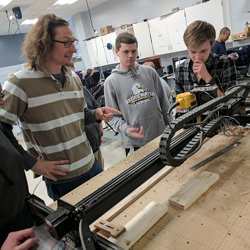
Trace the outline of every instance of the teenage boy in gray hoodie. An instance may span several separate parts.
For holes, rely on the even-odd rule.
[[[116,108],[121,112],[122,116],[115,117],[111,120],[111,124],[115,129],[121,133],[122,138],[125,149],[127,155],[131,146],[135,150],[144,145],[148,142],[160,135],[161,135],[168,121],[169,100],[164,97],[164,93],[159,76],[155,70],[150,67],[136,64],[138,45],[136,38],[130,33],[125,32],[118,35],[116,39],[116,52],[121,63],[113,70],[111,75],[106,80],[104,85],[105,101],[106,105]]]

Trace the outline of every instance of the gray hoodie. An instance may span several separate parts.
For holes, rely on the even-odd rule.
[[[110,123],[115,129],[121,133],[123,141],[124,147],[135,146],[142,146],[156,137],[161,135],[168,121],[168,112],[170,104],[164,93],[160,79],[156,71],[150,67],[136,64],[133,69],[125,70],[120,69],[120,64],[113,70],[111,75],[107,78],[104,85],[105,101],[106,106],[111,106],[121,111],[123,117],[114,117]],[[126,131],[129,126],[138,127],[142,126],[144,130],[144,139],[134,139],[127,136]]]

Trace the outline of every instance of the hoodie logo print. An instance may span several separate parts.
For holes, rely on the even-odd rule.
[[[144,87],[141,83],[135,83],[132,87],[131,93],[130,94],[127,100],[127,103],[130,104],[135,104],[144,103],[150,101],[155,95],[155,93],[151,92],[149,89],[145,88]]]

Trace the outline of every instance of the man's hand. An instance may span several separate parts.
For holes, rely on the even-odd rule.
[[[223,90],[222,92],[218,87],[217,89],[217,96],[219,97],[224,96]]]
[[[212,76],[208,73],[207,69],[204,63],[200,61],[195,61],[193,64],[193,71],[197,77],[199,81],[200,80],[202,79],[207,83],[208,83],[212,80]]]
[[[235,52],[230,54],[229,53],[228,58],[229,58],[234,61],[235,61],[239,59],[239,56],[237,52]]]
[[[134,127],[128,127],[126,130],[126,134],[130,137],[134,139],[140,139],[144,138],[144,130],[142,126],[138,128]]]
[[[65,176],[70,172],[69,169],[59,165],[69,164],[68,163],[70,162],[68,160],[52,161],[38,160],[34,166],[33,166],[32,170],[36,173],[40,175],[42,175],[48,178],[49,179],[56,181],[59,177]]]
[[[101,121],[104,120],[106,122],[110,121],[114,115],[121,115],[121,112],[118,110],[114,108],[110,107],[100,107],[102,108],[97,108],[96,111],[96,119],[97,121]]]
[[[38,245],[38,239],[36,238],[34,233],[32,229],[24,229],[26,230],[22,230],[14,232],[9,233],[9,234],[2,246],[1,250],[28,250]]]

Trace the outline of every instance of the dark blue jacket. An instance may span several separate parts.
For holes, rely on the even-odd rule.
[[[88,139],[92,148],[93,152],[95,152],[99,149],[101,142],[101,133],[99,128],[101,123],[96,122],[85,124],[85,131]],[[83,87],[84,95],[87,104],[87,108],[90,110],[93,110],[99,107],[96,101],[89,91],[88,91],[86,87]]]
[[[25,200],[28,194],[28,188],[24,171],[25,168],[31,168],[35,164],[36,160],[35,160],[30,157],[26,157],[28,153],[23,150],[22,153],[18,152],[20,148],[16,148],[17,142],[11,140],[16,138],[8,138],[8,129],[2,127],[2,124],[0,124],[0,157],[1,161],[0,166],[0,198],[1,202],[0,209],[0,247],[3,242],[7,236],[9,232],[23,229],[29,227],[33,225],[31,214],[27,207],[26,201]]]
[[[219,57],[223,55],[227,55],[227,51],[226,49],[225,42],[221,42],[215,41],[214,45],[212,49],[212,52],[217,56]]]

